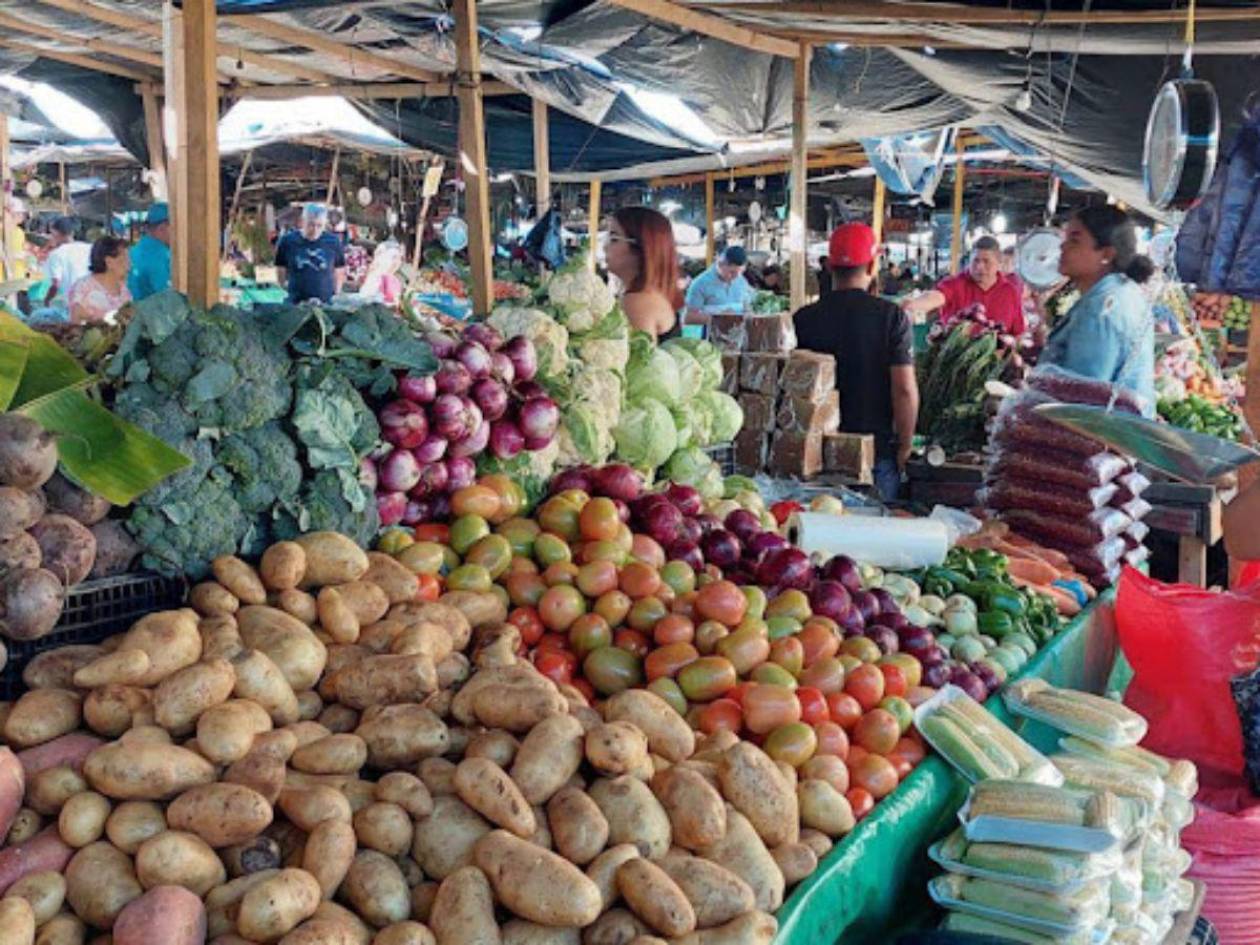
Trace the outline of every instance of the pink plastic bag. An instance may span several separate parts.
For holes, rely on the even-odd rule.
[[[1260,803],[1240,782],[1237,787],[1203,788],[1196,799],[1196,820],[1182,831],[1181,844],[1194,857],[1187,877],[1203,881],[1207,888],[1203,912],[1216,928],[1221,942],[1236,945],[1260,942],[1260,910],[1255,906],[1260,900],[1260,857],[1255,856],[1260,847]]]
[[[1229,684],[1230,678],[1255,668],[1260,647],[1260,584],[1253,584],[1227,593],[1212,592],[1188,585],[1164,584],[1127,567],[1120,581],[1116,601],[1116,615],[1120,646],[1135,673],[1123,701],[1146,718],[1150,726],[1144,746],[1166,756],[1190,759],[1202,768],[1237,778],[1243,770],[1241,727]]]

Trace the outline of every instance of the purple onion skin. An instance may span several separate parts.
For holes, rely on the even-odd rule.
[[[592,487],[592,481],[591,470],[589,466],[578,466],[563,470],[555,475],[551,481],[549,489],[549,494],[554,495],[567,490],[577,490],[590,494]]]
[[[504,339],[501,333],[491,325],[483,322],[474,322],[467,325],[462,333],[465,340],[475,342],[481,345],[490,352],[496,352],[504,345]]]
[[[734,534],[723,529],[716,529],[709,532],[702,537],[701,546],[704,556],[707,561],[724,569],[732,567],[739,562],[742,550],[741,544]]]
[[[525,450],[532,452],[541,450],[550,445],[554,437],[553,436],[541,437],[533,437],[526,435],[525,440]]]
[[[476,470],[474,461],[467,457],[452,457],[445,461],[448,476],[447,491],[452,492],[473,485],[476,479]]]
[[[490,376],[491,370],[490,352],[483,346],[473,341],[466,341],[460,343],[455,352],[455,357],[468,371],[474,381]]]
[[[509,386],[514,382],[516,376],[515,365],[507,355],[497,350],[491,357],[492,375],[502,383]]]
[[[377,493],[376,500],[377,509],[382,526],[394,525],[402,521],[407,508],[407,497],[405,493],[399,492]]]
[[[493,421],[498,420],[506,414],[509,404],[509,395],[501,383],[491,378],[484,378],[476,383],[472,389],[472,398],[479,408],[485,419]]]
[[[406,375],[399,379],[398,386],[399,396],[414,403],[423,404],[431,403],[437,397],[437,388],[436,379],[431,375],[424,376]]]
[[[694,518],[684,518],[682,526],[682,534],[689,542],[698,543],[703,536],[703,531],[698,521]]]
[[[361,485],[369,492],[375,492],[377,488],[379,480],[376,463],[371,457],[364,457],[360,462],[359,474],[358,478]]]
[[[594,487],[600,495],[614,499],[628,502],[636,500],[643,493],[643,477],[631,467],[625,464],[609,464],[593,471],[591,475]]]
[[[402,523],[408,525],[416,525],[425,523],[433,519],[433,508],[431,500],[411,498],[407,503],[406,510],[403,516]]]
[[[942,662],[923,667],[922,680],[925,685],[938,689],[941,688],[950,681],[950,667],[946,664]]]
[[[698,516],[703,512],[704,506],[703,498],[695,487],[683,484],[670,483],[663,494],[682,511],[685,516]]]
[[[875,588],[870,591],[875,597],[879,604],[879,614],[885,614],[899,611],[899,606],[896,602],[891,593],[882,588]]]
[[[852,607],[839,618],[837,618],[837,622],[846,633],[846,635],[858,635],[865,629],[865,621],[861,614],[856,607]]]
[[[405,493],[412,489],[419,480],[421,467],[411,452],[405,449],[396,449],[380,463],[378,470],[380,485],[388,492]]]
[[[628,524],[631,516],[628,504],[620,499],[611,499],[617,511],[619,520],[624,524]]]
[[[742,542],[747,543],[756,534],[760,533],[762,529],[759,517],[754,513],[745,509],[737,509],[730,512],[727,516],[724,523],[725,528],[735,534]]]
[[[860,572],[855,561],[850,557],[843,555],[837,555],[830,559],[824,567],[824,575],[827,579],[836,580],[843,584],[851,594],[861,590],[861,579]]]
[[[860,591],[852,595],[854,605],[865,621],[871,621],[880,614],[880,607],[878,599],[870,591]]]
[[[440,461],[445,455],[448,448],[448,441],[444,438],[435,433],[430,433],[423,443],[413,449],[413,453],[422,464]]]
[[[411,493],[412,498],[424,498],[443,492],[447,487],[449,478],[447,468],[444,462],[439,461],[428,464],[421,468],[419,480]]]
[[[451,512],[450,493],[442,493],[435,496],[430,500],[430,510],[431,520],[436,521],[444,521],[450,518]]]
[[[515,377],[518,382],[529,382],[536,376],[538,368],[538,360],[536,348],[530,339],[525,336],[515,336],[507,341],[501,350],[511,359],[515,369]]]
[[[498,459],[507,460],[516,456],[524,449],[525,441],[524,437],[514,423],[509,420],[496,420],[490,427],[489,446],[491,451]]]
[[[671,542],[665,549],[667,560],[682,560],[698,572],[703,570],[705,563],[703,555],[700,549],[695,543],[684,540]]]
[[[435,375],[435,383],[439,394],[453,394],[460,395],[464,394],[471,388],[474,378],[465,366],[457,360],[444,360]]]
[[[430,409],[430,417],[432,428],[436,433],[449,441],[464,437],[467,432],[467,419],[464,402],[458,395],[450,393],[440,394]]]
[[[885,626],[879,625],[868,625],[864,635],[876,642],[882,653],[886,655],[897,652],[901,646],[895,631]]]
[[[457,339],[447,334],[440,332],[429,332],[424,337],[429,344],[435,356],[439,359],[451,358],[458,344]]]
[[[811,607],[814,612],[838,621],[843,614],[850,609],[852,605],[849,593],[840,582],[832,580],[822,580],[816,584],[810,597]]]
[[[518,423],[525,436],[534,439],[545,438],[549,441],[555,434],[560,421],[560,412],[558,406],[549,397],[529,398],[519,409]]]
[[[382,438],[393,445],[409,449],[419,445],[428,434],[428,421],[424,408],[410,401],[399,399],[385,404],[377,414],[382,430]]]
[[[485,451],[489,442],[491,426],[488,421],[482,420],[478,428],[471,434],[451,446],[451,457],[461,458],[478,456]]]
[[[521,401],[532,399],[536,397],[548,397],[546,389],[540,384],[534,381],[528,381],[520,382],[518,376],[518,382],[515,386],[515,394]]]

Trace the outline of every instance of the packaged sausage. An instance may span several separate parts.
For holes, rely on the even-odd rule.
[[[1110,507],[1103,507],[1079,516],[1057,515],[1027,509],[1011,508],[1003,513],[1002,518],[1016,530],[1034,539],[1045,539],[1052,547],[1059,548],[1064,545],[1090,546],[1116,538],[1132,525],[1132,520],[1125,513]]]
[[[1128,389],[1102,381],[1083,377],[1053,365],[1046,364],[1034,369],[1026,380],[1027,387],[1061,402],[1099,406],[1133,414],[1143,414],[1149,406],[1140,395]]]
[[[1015,476],[998,476],[991,479],[989,484],[977,497],[977,502],[986,508],[1000,511],[1006,509],[1025,509],[1059,515],[1074,516],[1087,515],[1107,505],[1115,495],[1115,485],[1107,484],[1082,490],[1056,484],[1050,484]]]
[[[1128,467],[1125,461],[1115,454],[1103,453],[1087,456],[1050,451],[1035,454],[1021,450],[1003,450],[993,455],[988,466],[988,477],[1008,476],[1045,482],[1085,490],[1110,483]]]

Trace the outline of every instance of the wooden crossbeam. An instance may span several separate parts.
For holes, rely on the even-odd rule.
[[[5,13],[0,13],[0,27],[23,33],[82,47],[86,49],[139,63],[160,69],[163,63],[162,55],[135,47],[100,39],[78,37],[56,28],[18,18]]]
[[[367,83],[297,84],[240,86],[224,90],[224,94],[232,99],[285,100],[308,97],[341,97],[350,99],[365,100],[453,97],[456,91],[452,82],[432,82]],[[521,94],[518,89],[501,82],[487,81],[482,83],[483,95]]]
[[[670,0],[611,0],[615,5],[657,20],[758,52],[795,59],[799,54],[799,44],[751,29],[729,19],[680,5]]]
[[[331,39],[320,33],[282,23],[264,16],[255,14],[246,14],[224,18],[235,26],[242,27],[263,36],[300,46],[335,57],[352,65],[361,65],[383,72],[422,82],[438,81],[442,77],[438,73],[402,62],[390,56],[353,46]]]
[[[47,49],[5,37],[0,37],[0,46],[36,56],[62,62],[98,72],[140,82],[149,80],[150,76],[138,70],[112,62],[78,54]]]

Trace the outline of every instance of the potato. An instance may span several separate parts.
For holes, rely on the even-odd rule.
[[[617,887],[628,907],[653,929],[669,937],[685,935],[696,928],[696,918],[693,907],[677,884],[658,866],[643,858],[634,858],[621,865],[616,874]]]
[[[42,926],[59,913],[64,903],[66,891],[66,882],[60,872],[46,871],[26,875],[11,885],[5,894],[5,899],[18,898],[26,900],[31,907],[34,917],[35,927]]]
[[[615,776],[632,772],[641,768],[648,758],[648,745],[646,737],[638,728],[627,722],[611,722],[599,726],[586,733],[584,745],[586,758],[595,769],[606,775]]]
[[[327,659],[327,649],[306,624],[283,610],[267,606],[252,606],[243,607],[236,617],[243,643],[247,647],[262,651],[275,663],[295,691],[314,688],[324,670]]]
[[[296,740],[295,750],[312,744],[333,734],[327,728],[315,721],[301,720],[284,727],[284,731],[292,732]]]
[[[533,804],[545,803],[578,769],[582,761],[584,749],[583,731],[580,723],[570,715],[555,715],[540,722],[532,728],[521,743],[512,765],[511,774],[527,801]]]
[[[375,785],[371,782],[354,777],[350,777],[345,779],[340,789],[350,803],[352,814],[375,802],[376,798]]]
[[[54,630],[62,614],[65,601],[65,588],[59,576],[44,568],[19,568],[0,573],[0,598],[5,601],[3,617],[0,621],[0,636],[13,640],[26,641],[42,638]]]
[[[811,875],[818,868],[818,858],[809,846],[801,842],[786,844],[776,847],[770,851],[784,876],[787,885],[792,886]]]
[[[432,660],[424,655],[373,655],[338,671],[333,679],[338,701],[353,708],[361,710],[374,705],[388,705],[400,703],[417,703],[437,689],[436,671]]]
[[[833,841],[820,831],[810,828],[802,828],[801,832],[800,841],[810,847],[820,862],[834,846]]]
[[[173,673],[158,685],[153,698],[155,718],[158,724],[176,734],[189,732],[202,712],[227,700],[232,693],[237,678],[232,663],[225,659],[217,658],[199,662]]]
[[[290,541],[282,541],[272,545],[263,552],[259,567],[261,580],[266,587],[275,591],[283,591],[296,588],[302,582],[306,569],[306,554],[301,544]]]
[[[144,891],[132,867],[131,859],[111,844],[101,840],[78,851],[65,868],[66,900],[75,913],[90,925],[105,929],[110,928],[118,915],[127,904],[141,895]]]
[[[162,886],[150,890],[127,905],[119,915],[113,929],[113,945],[203,945],[206,935],[206,911],[200,899],[189,890],[176,886]]]
[[[436,624],[446,630],[453,651],[463,651],[471,640],[472,626],[464,612],[448,602],[425,602],[409,601],[391,606],[388,616],[414,623],[426,622]]]
[[[609,834],[608,822],[594,801],[583,791],[573,788],[563,788],[553,796],[546,806],[547,820],[557,851],[571,862],[581,866],[590,862],[605,848]]]
[[[646,784],[634,777],[625,775],[612,779],[598,779],[591,787],[588,792],[603,813],[609,824],[610,830],[609,842],[613,844],[634,843],[643,855],[650,859],[659,858],[669,849],[671,838],[670,821],[664,809]]]
[[[334,703],[323,707],[316,719],[332,733],[338,733],[353,732],[358,727],[361,713],[349,707]],[[369,741],[369,752],[372,746]],[[359,733],[361,737],[367,737]]]
[[[145,677],[151,667],[151,662],[147,653],[141,650],[117,650],[112,653],[106,654],[77,670],[72,677],[74,685],[81,688],[92,688],[109,684],[134,685]]]
[[[6,847],[15,847],[24,843],[40,832],[44,825],[43,818],[34,810],[24,806],[18,810],[14,816],[7,834],[4,839]]]
[[[431,881],[425,881],[413,886],[411,892],[412,914],[417,920],[428,923],[430,919],[432,905],[436,897],[440,883]]]
[[[0,538],[8,538],[22,533],[38,522],[48,510],[45,491],[41,490],[30,491],[10,485],[0,486]],[[62,477],[54,475],[50,483]]]
[[[135,726],[123,734],[118,741],[125,745],[172,745],[173,741],[169,732],[154,723],[146,723]]]
[[[755,908],[755,896],[750,886],[741,878],[717,863],[684,853],[678,850],[672,850],[656,864],[666,872],[682,891],[695,910],[696,925],[699,929],[723,924]]]
[[[197,720],[196,735],[200,752],[209,759],[219,764],[230,764],[243,758],[248,754],[256,735],[272,730],[272,721],[267,712],[256,702],[246,699],[234,699],[217,704],[204,711]]]
[[[279,733],[272,732],[257,736],[255,745],[245,757],[231,764],[221,777],[221,782],[244,785],[256,791],[272,805],[276,802],[285,784],[287,768],[286,761],[291,750],[270,749],[259,743],[265,737]],[[287,745],[292,746],[292,735]]]
[[[353,774],[363,766],[367,759],[367,746],[363,738],[355,734],[340,734],[325,736],[298,748],[290,760],[292,767],[299,771],[314,774]]]
[[[353,817],[353,826],[360,847],[376,850],[390,857],[397,857],[411,850],[413,835],[412,820],[402,807],[394,803],[375,801],[356,811]]]
[[[107,650],[99,645],[78,644],[53,648],[34,655],[22,670],[22,681],[28,689],[60,688],[67,689],[74,687],[73,678],[78,670],[105,655]]]
[[[656,774],[650,782],[656,796],[669,816],[673,842],[690,850],[714,843],[721,839],[726,830],[726,807],[721,795],[697,770],[684,766],[674,765]]]
[[[214,559],[211,563],[212,572],[219,583],[238,599],[241,604],[257,605],[266,603],[266,589],[257,571],[249,564],[236,556],[221,556]]]
[[[487,876],[499,901],[519,917],[541,924],[559,926],[586,926],[598,917],[602,904],[600,888],[575,866],[556,854],[543,849],[504,830],[495,830],[479,840],[474,850],[474,862]]]
[[[4,724],[3,737],[9,745],[16,748],[26,748],[41,744],[77,729],[82,721],[82,697],[76,692],[66,689],[40,689],[26,692],[15,702]]]
[[[441,795],[455,795],[454,780],[455,764],[444,758],[426,758],[419,764],[417,771],[419,776],[426,787],[434,797]]]
[[[304,721],[316,721],[324,708],[324,702],[317,692],[312,690],[306,690],[300,693],[296,693],[299,709],[300,719]]]
[[[317,609],[321,628],[331,636],[337,643],[350,644],[356,642],[360,635],[361,623],[354,611],[342,597],[338,589],[331,587],[322,588],[317,597]]]
[[[354,910],[369,924],[380,928],[410,917],[410,891],[397,864],[384,854],[373,850],[362,850],[357,853],[341,886],[342,895]]]
[[[246,786],[227,783],[217,783],[192,788],[175,799],[167,809],[167,820],[172,829],[194,833],[212,847],[223,847],[246,842],[259,834],[271,823],[273,814],[271,806],[262,795]]]
[[[417,819],[428,816],[433,811],[433,800],[428,789],[419,778],[406,772],[394,771],[382,776],[375,786],[376,800],[398,804],[412,817]]]
[[[23,898],[6,898],[0,901],[0,941],[8,945],[33,945],[36,926],[35,916],[31,904]]]
[[[485,874],[475,867],[466,866],[446,877],[442,882],[432,906],[429,924],[436,937],[437,945],[500,945],[502,939],[495,916],[490,884]]]
[[[86,942],[87,930],[86,925],[76,916],[68,912],[61,912],[39,928],[35,940],[35,945],[82,945]]]
[[[87,784],[82,775],[69,766],[61,765],[45,769],[32,777],[28,782],[25,801],[37,812],[46,816],[56,815],[71,797],[86,790]]]
[[[490,832],[491,827],[481,816],[456,796],[443,794],[434,798],[433,813],[417,821],[414,832],[412,855],[428,876],[441,880],[473,862],[473,848],[482,837]]]
[[[232,659],[232,663],[236,677],[233,692],[237,697],[255,701],[268,713],[275,724],[286,725],[298,720],[299,714],[297,699],[292,687],[275,663],[263,652],[253,649],[243,651]]]
[[[318,608],[315,596],[305,591],[297,589],[289,589],[281,591],[274,595],[276,604],[280,609],[309,626],[315,624],[318,619]]]
[[[451,653],[435,664],[439,688],[448,689],[463,684],[471,675],[471,665],[467,657],[461,653]]]
[[[796,842],[799,836],[798,806],[795,791],[786,781],[773,761],[761,749],[749,742],[740,742],[726,751],[718,765],[718,774],[723,796],[750,821],[767,846]]]
[[[108,797],[121,800],[156,800],[171,797],[197,785],[209,783],[215,779],[215,766],[199,755],[182,747],[152,743],[127,743],[116,741],[96,749],[87,758],[84,764],[84,774],[93,788]]]
[[[283,869],[273,876],[250,888],[241,900],[237,922],[240,933],[246,938],[258,941],[270,941],[280,938],[304,920],[315,913],[320,901],[320,888],[313,876],[301,869]]]
[[[503,945],[581,945],[581,931],[576,928],[562,928],[543,926],[520,919],[512,919],[501,928]]]
[[[246,842],[226,847],[218,852],[223,861],[229,877],[234,878],[269,869],[277,869],[281,864],[281,855],[279,845],[274,839],[266,836],[257,836]]]
[[[609,721],[624,721],[632,723],[646,735],[650,750],[672,762],[679,762],[691,756],[695,750],[695,734],[685,720],[663,699],[654,693],[644,689],[628,689],[609,698],[604,705],[604,716]]]
[[[509,733],[498,729],[477,734],[470,741],[465,750],[465,757],[486,758],[492,761],[501,768],[506,769],[511,765],[519,746],[518,740]]]
[[[321,919],[314,916],[300,924],[281,939],[279,945],[364,945],[346,925],[340,922]],[[215,945],[219,945],[220,939],[215,939]]]
[[[390,609],[391,602],[385,590],[369,580],[358,580],[335,586],[335,590],[361,626],[367,626],[382,620]]]
[[[209,616],[201,619],[197,625],[203,641],[202,658],[206,660],[220,658],[231,660],[244,649],[235,616]]]
[[[175,830],[169,830],[144,842],[137,851],[135,859],[137,877],[146,889],[164,885],[177,885],[186,887],[201,896],[226,881],[226,872],[222,862],[207,843],[194,834]]]
[[[217,581],[204,581],[193,586],[189,592],[189,604],[202,616],[230,616],[236,613],[241,605],[241,600],[226,587]]]
[[[526,732],[548,717],[567,713],[567,704],[553,685],[531,684],[523,686],[506,686],[498,685],[479,690],[473,700],[473,709],[477,722],[491,728],[503,728],[513,732]]]
[[[772,912],[782,905],[785,887],[784,877],[762,840],[746,817],[729,804],[727,814],[727,830],[724,837],[716,843],[695,851],[703,858],[722,865],[745,881],[754,892],[756,908]]]
[[[380,552],[367,552],[369,567],[361,579],[379,587],[387,595],[389,605],[415,600],[419,587],[418,577],[391,556]]]
[[[507,609],[505,602],[496,594],[490,592],[470,591],[449,591],[441,596],[439,602],[455,608],[465,615],[472,629],[506,623]]]
[[[349,821],[337,818],[330,818],[317,824],[310,832],[305,845],[301,861],[302,867],[315,877],[321,889],[322,898],[330,899],[343,881],[355,857],[357,840],[355,830]]]
[[[306,787],[287,787],[282,790],[279,799],[279,806],[289,820],[302,829],[309,832],[321,821],[332,818],[350,822],[352,814],[349,802],[341,792],[330,787],[321,785]]]
[[[303,587],[319,587],[346,583],[360,579],[368,569],[369,565],[366,553],[351,539],[334,531],[312,532],[297,538],[296,542],[305,552],[305,571],[299,583]]]
[[[474,700],[483,689],[494,687],[509,686],[555,688],[551,681],[544,677],[529,663],[523,661],[512,666],[504,667],[494,667],[480,670],[472,676],[464,686],[454,695],[451,706],[451,714],[456,721],[464,725],[470,725],[478,722],[474,709]]]
[[[75,848],[83,847],[100,839],[104,832],[106,821],[111,812],[111,805],[106,798],[96,792],[84,791],[70,797],[61,808],[58,820],[58,830],[64,842]]]
[[[197,662],[201,658],[202,642],[196,613],[192,608],[152,613],[140,618],[127,633],[119,647],[120,650],[142,649],[150,658],[150,670],[135,685],[152,686],[178,670]]]
[[[215,887],[203,897],[207,915],[207,934],[211,940],[235,930],[240,904],[247,892],[267,880],[279,874],[279,870],[265,870],[237,878]]]
[[[503,769],[487,758],[466,758],[456,768],[454,779],[455,789],[461,800],[488,820],[511,831],[519,837],[528,838],[535,832],[536,824],[532,809],[515,784]]]
[[[522,644],[520,632],[513,624],[505,623],[481,627],[476,633],[477,639],[475,645],[475,663],[480,668],[514,665],[518,660],[517,654]]]
[[[796,786],[801,822],[804,826],[815,829],[832,838],[843,836],[854,828],[856,822],[849,800],[827,781],[808,779]]]
[[[606,912],[593,924],[583,931],[583,945],[628,945],[637,938],[649,932],[648,927],[627,909],[617,908]]]
[[[126,854],[133,855],[145,841],[166,831],[167,824],[163,810],[158,804],[147,801],[127,801],[118,805],[107,818],[105,825],[106,835],[112,844]]]

